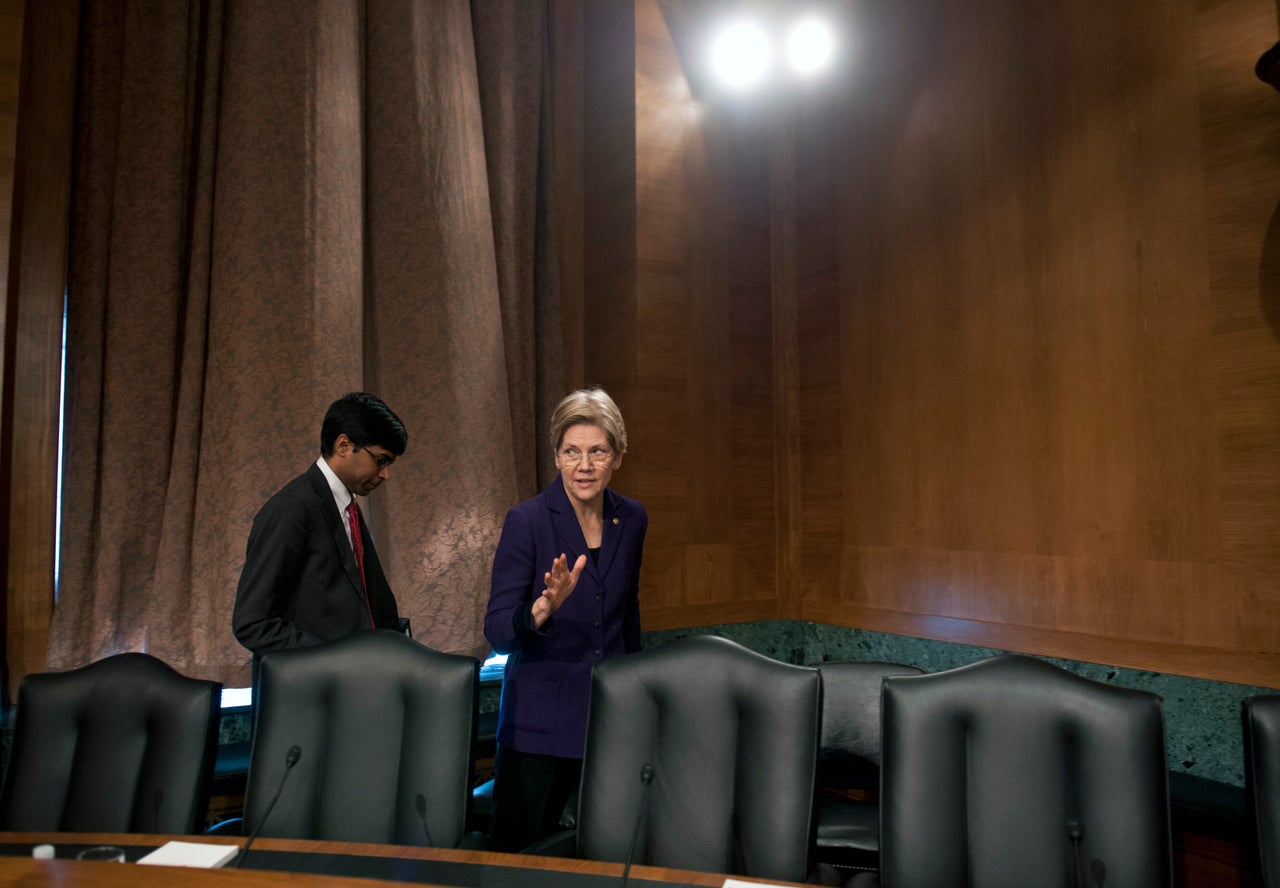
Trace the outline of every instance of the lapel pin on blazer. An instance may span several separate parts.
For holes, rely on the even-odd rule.
[[[612,519],[612,522],[615,526],[620,524],[621,523],[619,518],[616,517]]]

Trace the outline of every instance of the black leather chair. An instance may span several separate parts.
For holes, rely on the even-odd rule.
[[[21,683],[7,778],[0,796],[0,830],[186,834],[197,833],[204,827],[217,738],[221,684],[184,677],[155,657],[142,653],[122,653],[67,672],[30,674]]]
[[[924,671],[914,666],[876,661],[849,661],[817,664],[823,683],[822,728],[815,803],[816,832],[815,861],[845,868],[877,869],[879,856],[879,788],[881,757],[881,690],[884,678],[891,675],[918,675]]]
[[[881,877],[884,884],[902,888],[995,888],[999,886],[1124,886],[1136,888],[1172,885],[1172,856],[1162,710],[1158,695],[1094,682],[1029,656],[1002,655],[941,673],[886,678],[883,693],[883,757],[881,811]]]
[[[277,837],[444,847],[473,843],[466,831],[477,706],[479,663],[475,658],[436,652],[393,631],[361,633],[317,646],[268,654],[261,658],[256,716],[247,787],[243,833]],[[281,791],[275,809],[266,812],[277,791]]]
[[[1258,695],[1246,699],[1243,703],[1246,786],[1251,811],[1256,823],[1256,838],[1259,854],[1260,871],[1264,888],[1280,888],[1280,695]]]
[[[797,881],[806,879],[811,835],[812,798],[819,734],[821,679],[816,669],[780,663],[720,637],[698,636],[600,663],[593,674],[577,823],[577,855],[588,859],[625,862],[635,837],[634,863]],[[652,767],[652,782],[644,786],[644,767]]]

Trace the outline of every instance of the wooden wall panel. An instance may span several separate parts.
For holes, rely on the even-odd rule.
[[[13,4],[5,4],[4,26],[23,27],[22,78],[19,100],[22,126],[16,137],[7,283],[3,439],[0,443],[0,503],[5,511],[6,569],[6,654],[11,690],[27,672],[42,670],[54,599],[54,551],[60,362],[71,174],[71,125],[74,103],[74,53],[78,6],[69,0],[51,0],[23,5],[21,15]],[[3,39],[11,47],[14,35],[10,32]]]
[[[775,575],[775,477],[773,368],[770,361],[772,328],[769,142],[759,123],[698,106],[684,77],[672,27],[656,1],[635,3],[636,308],[634,398],[626,407],[633,449],[615,483],[643,500],[651,515],[644,570],[644,621],[650,630],[682,625],[699,613],[715,623],[730,613],[736,619],[770,619],[778,615]]]
[[[563,324],[564,376],[571,386],[582,385],[584,376],[583,312],[585,303],[584,236],[584,89],[584,0],[552,0],[551,11],[553,180],[554,217]]]
[[[1279,35],[1269,0],[1179,1],[1156,5],[914,1],[849,5],[856,62],[831,88],[750,109],[692,95],[678,0],[642,0],[634,5],[634,167],[620,165],[634,247],[634,305],[609,317],[631,348],[596,350],[586,374],[625,380],[634,447],[618,486],[643,498],[652,513],[644,586],[646,626],[664,628],[780,616],[1264,685],[1280,681],[1280,159],[1280,96],[1253,77],[1253,61]],[[584,140],[601,137],[588,102]]]
[[[635,377],[636,178],[634,93],[635,89],[634,14],[627,4],[587,3],[583,7],[583,118],[588,122],[582,152],[583,208],[582,212],[583,250],[582,350],[583,374],[581,384],[601,384],[614,396],[627,418]]]
[[[797,397],[817,426],[805,431],[803,509],[804,618],[1156,669],[1266,684],[1280,677],[1275,595],[1280,537],[1276,532],[1280,350],[1254,275],[1276,188],[1279,154],[1257,144],[1270,127],[1273,146],[1280,98],[1253,78],[1252,65],[1274,34],[1274,10],[1267,2],[1173,3],[1140,9],[1103,3],[945,6],[921,0],[859,17],[866,34],[859,84],[828,109],[800,122],[798,167],[802,256],[797,303],[806,344]]]
[[[5,388],[15,374],[17,303],[8,297],[8,288],[12,209],[23,31],[23,0],[4,0],[0,5],[0,343],[4,343],[0,363],[0,392],[6,393],[0,399],[0,447],[11,451],[13,413],[11,388]],[[9,700],[9,649],[21,650],[21,640],[10,632],[10,601],[14,600],[15,625],[21,626],[25,621],[23,596],[10,592],[7,584],[5,595],[0,601],[0,702]],[[12,499],[12,467],[4,465],[0,456],[0,536],[8,541],[11,517],[9,505]],[[9,557],[7,544],[0,555],[0,575],[9,577]]]
[[[0,252],[3,256],[0,266],[4,271],[0,281],[7,280],[8,248],[11,230],[12,197],[21,67],[24,0],[0,0]]]
[[[1276,9],[1264,3],[1229,2],[1203,5],[1199,15],[1195,51],[1200,63],[1200,136],[1204,146],[1213,330],[1214,390],[1218,447],[1221,557],[1224,574],[1233,585],[1238,611],[1226,626],[1236,630],[1239,649],[1274,652],[1280,647],[1280,253],[1280,93],[1241,73],[1238,67],[1254,53],[1258,34],[1268,46],[1277,36]]]

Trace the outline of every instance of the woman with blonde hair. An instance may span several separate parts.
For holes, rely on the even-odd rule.
[[[494,561],[484,634],[497,652],[508,654],[498,722],[491,846],[496,850],[517,851],[557,829],[563,809],[580,778],[591,670],[601,660],[640,649],[639,576],[648,517],[642,504],[608,487],[627,450],[626,428],[616,404],[602,388],[591,388],[572,392],[561,401],[551,417],[550,436],[559,476],[540,494],[508,511]]]

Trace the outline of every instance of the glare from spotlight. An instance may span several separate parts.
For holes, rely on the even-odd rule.
[[[732,88],[743,89],[756,85],[764,78],[771,64],[771,52],[768,38],[761,25],[744,21],[726,27],[714,40],[711,47],[711,68],[724,84]]]
[[[800,76],[810,76],[815,75],[826,69],[831,65],[835,55],[836,42],[835,33],[828,23],[816,17],[809,17],[801,20],[791,29],[786,42],[786,57],[793,71]]]

